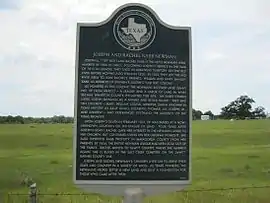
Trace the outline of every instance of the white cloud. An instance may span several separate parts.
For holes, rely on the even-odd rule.
[[[1,26],[0,51],[0,89],[1,93],[0,102],[0,112],[26,115],[49,116],[55,114],[73,115],[74,70],[76,22],[83,21],[98,22],[104,20],[119,6],[130,1],[118,0],[101,0],[97,1],[81,0],[25,0],[12,9],[6,8],[1,10],[0,3],[0,22]],[[191,25],[193,29],[193,70],[194,76],[193,80],[194,88],[193,95],[195,108],[199,108],[205,111],[210,109],[217,113],[221,107],[244,92],[253,96],[259,105],[263,105],[270,110],[270,98],[264,93],[270,88],[270,57],[269,53],[270,41],[270,1],[266,0],[207,0],[203,1],[197,0],[173,0],[169,1],[155,0],[141,0],[135,2],[144,3],[152,7],[165,22],[175,25]]]

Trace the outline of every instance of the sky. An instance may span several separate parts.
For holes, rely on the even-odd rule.
[[[164,22],[172,25],[192,27],[193,89],[193,108],[204,111],[211,110],[215,113],[219,113],[221,108],[241,95],[246,94],[252,97],[256,102],[255,106],[263,106],[270,112],[270,97],[269,93],[270,83],[270,0],[170,0],[139,0],[135,1],[115,0],[6,0],[0,0],[0,100],[0,115],[47,116],[60,115],[73,116],[74,102],[75,56],[76,22],[99,22],[107,19],[116,8],[126,3],[136,2],[145,4],[153,9]]]

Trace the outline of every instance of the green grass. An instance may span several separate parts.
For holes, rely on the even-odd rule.
[[[193,123],[192,158],[192,173],[193,183],[185,190],[196,190],[214,188],[223,188],[240,187],[261,186],[270,185],[270,120],[255,120],[251,121],[197,121]],[[26,185],[22,183],[22,173],[25,173],[37,183],[40,193],[81,193],[72,182],[72,125],[47,125],[0,125],[0,203],[1,202],[23,202],[27,200],[27,195],[23,196],[17,195],[6,195],[9,193],[28,193],[28,189]],[[220,191],[203,191],[177,192],[169,194],[146,198],[145,202],[161,203],[165,202],[172,203],[184,202],[205,203],[215,202],[222,203],[228,202],[243,203],[270,203],[270,188],[254,188],[252,189],[236,189]],[[120,197],[110,197],[94,194],[83,195],[60,195],[56,196],[44,195],[40,195],[40,202],[49,203],[60,203],[77,202],[81,203],[100,202],[120,202]],[[1,201],[1,197],[5,200]]]

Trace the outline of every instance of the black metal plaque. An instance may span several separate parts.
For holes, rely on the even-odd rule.
[[[191,31],[189,27],[172,27],[165,24],[150,10],[142,6],[129,6],[117,10],[107,21],[96,24],[78,24],[77,41],[75,117],[76,167],[76,181],[89,180],[123,180],[127,181],[138,180],[146,181],[155,180],[159,181],[170,180],[189,181],[190,151],[191,86]]]

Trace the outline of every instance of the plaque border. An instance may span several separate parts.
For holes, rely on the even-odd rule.
[[[170,25],[161,20],[161,19],[153,9],[148,6],[144,4],[138,3],[127,3],[115,9],[109,17],[103,21],[95,23],[79,22],[77,23],[76,40],[76,45],[75,72],[75,83],[74,106],[74,113],[73,136],[73,183],[78,187],[88,191],[101,193],[111,195],[119,195],[124,194],[124,189],[128,187],[139,187],[144,190],[146,195],[151,194],[158,194],[161,192],[170,192],[177,191],[181,190],[190,184],[192,179],[192,123],[192,43],[191,26],[178,26]],[[185,30],[189,32],[189,88],[190,86],[189,93],[189,180],[167,180],[163,181],[159,180],[145,180],[147,181],[139,180],[77,180],[76,177],[77,137],[77,111],[78,107],[77,103],[78,97],[78,79],[79,57],[80,28],[84,26],[91,27],[99,27],[106,24],[112,20],[120,10],[132,6],[141,7],[149,11],[156,19],[160,24],[169,29],[176,30]]]

